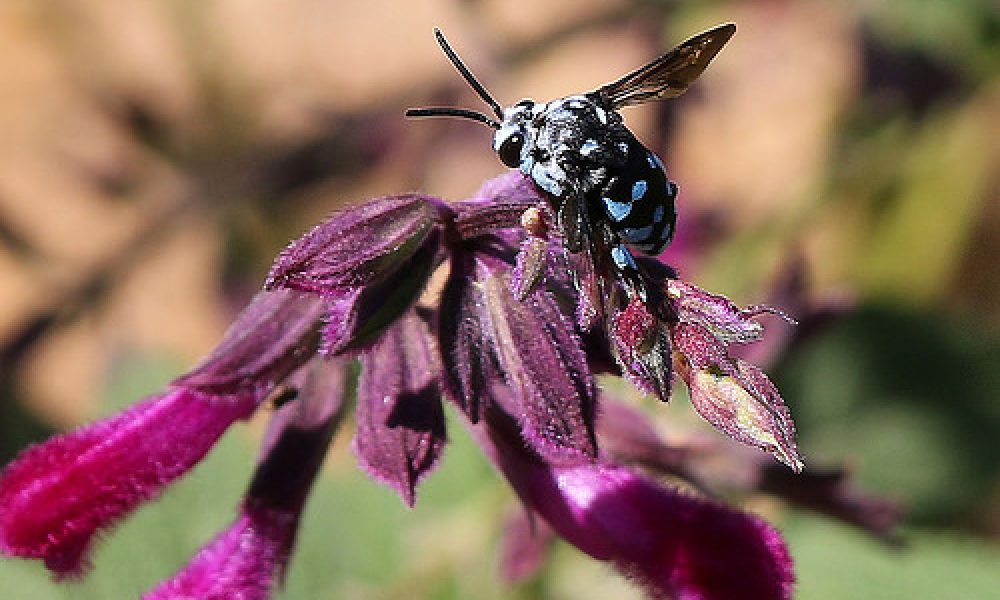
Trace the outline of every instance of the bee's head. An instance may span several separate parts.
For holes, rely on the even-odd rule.
[[[512,106],[505,109],[497,102],[467,68],[447,42],[440,30],[435,29],[435,36],[443,51],[461,75],[486,104],[491,108],[496,118],[474,111],[460,108],[438,107],[408,109],[405,114],[410,117],[455,117],[473,120],[489,126],[496,131],[493,142],[494,148],[503,164],[512,168],[530,164],[523,161],[528,160],[533,137],[532,130],[530,126],[533,118],[544,105],[539,105],[531,100],[523,100]]]
[[[503,110],[503,121],[494,135],[493,146],[503,164],[511,168],[518,168],[527,157],[533,142],[533,131],[531,127],[531,122],[541,106],[530,100],[523,100],[512,106]]]

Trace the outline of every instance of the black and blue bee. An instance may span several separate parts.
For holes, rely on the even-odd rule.
[[[681,95],[702,72],[735,32],[734,24],[724,24],[692,37],[660,57],[617,80],[588,93],[566,97],[543,104],[527,99],[504,109],[475,78],[447,42],[440,30],[435,30],[436,40],[454,66],[497,117],[453,107],[409,109],[406,114],[411,117],[449,116],[472,119],[495,129],[493,147],[504,165],[521,171],[547,193],[567,250],[571,252],[608,250],[616,268],[630,279],[638,272],[630,247],[655,257],[668,246],[675,230],[677,185],[668,179],[662,160],[642,145],[625,126],[618,110],[624,107]]]

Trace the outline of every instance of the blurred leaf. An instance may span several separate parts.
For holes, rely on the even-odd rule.
[[[869,15],[880,35],[900,45],[916,46],[937,54],[949,62],[954,69],[987,78],[995,74],[1000,57],[1000,34],[1000,15],[993,0],[954,0],[950,1],[932,0],[882,0],[877,2],[854,2],[860,10]]]
[[[1000,447],[995,443],[1000,426],[1000,406],[996,402],[1000,343],[935,313],[901,312],[887,308],[865,307],[789,359],[777,380],[792,408],[807,461],[818,462],[845,459],[857,463],[860,483],[875,490],[901,496],[915,519],[954,523],[971,518],[969,513],[988,497],[1000,473]]]
[[[798,600],[837,600],[854,599],[877,600],[911,600],[917,598],[964,599],[993,598],[1000,587],[1000,550],[997,546],[962,538],[956,535],[919,531],[912,532],[908,537],[910,544],[904,549],[894,552],[856,530],[812,517],[792,519],[784,529],[797,562]]]
[[[900,172],[897,193],[877,222],[870,241],[863,250],[861,267],[866,286],[877,295],[892,298],[905,304],[917,304],[944,299],[960,262],[977,215],[987,197],[990,172],[1000,157],[989,151],[997,133],[995,122],[997,111],[987,95],[953,114],[941,114],[927,121],[903,151],[907,153]]]

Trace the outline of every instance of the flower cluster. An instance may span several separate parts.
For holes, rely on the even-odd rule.
[[[383,198],[334,216],[291,244],[276,260],[263,289],[237,319],[214,352],[165,391],[120,414],[29,448],[0,476],[0,549],[5,555],[40,559],[57,575],[80,574],[94,539],[193,467],[234,422],[248,417],[270,397],[284,400],[265,437],[259,464],[231,527],[209,542],[180,572],[148,593],[147,598],[266,598],[280,580],[292,550],[304,502],[350,396],[357,395],[354,449],[362,467],[413,505],[419,482],[437,466],[446,442],[445,399],[458,407],[471,433],[532,514],[550,530],[598,560],[608,561],[654,596],[699,599],[790,597],[794,577],[787,549],[776,530],[758,518],[699,495],[665,485],[608,453],[641,427],[599,428],[602,410],[593,374],[606,371],[625,377],[643,391],[668,399],[676,372],[689,388],[693,406],[708,422],[737,441],[767,451],[796,472],[802,469],[791,420],[776,387],[757,367],[731,354],[732,346],[759,340],[763,331],[756,318],[771,308],[745,308],[682,281],[660,263],[640,260],[637,276],[625,279],[601,253],[600,239],[588,253],[568,254],[550,226],[551,208],[530,181],[513,172],[488,182],[471,200],[453,204],[415,194]],[[447,270],[443,287],[427,290],[432,274]],[[355,360],[361,367],[356,382],[345,374]]]

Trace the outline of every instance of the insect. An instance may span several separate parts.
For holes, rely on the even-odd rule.
[[[663,163],[627,129],[618,111],[625,107],[681,95],[702,72],[735,32],[735,24],[723,24],[692,37],[655,60],[592,92],[560,98],[544,104],[527,99],[505,108],[496,101],[459,58],[439,29],[435,29],[436,40],[454,67],[497,117],[470,110],[448,107],[408,109],[407,117],[455,117],[475,120],[494,129],[493,148],[503,164],[528,176],[546,193],[567,250],[576,254],[582,249],[591,253],[608,252],[618,270],[631,278],[638,272],[630,247],[648,255],[658,255],[667,247],[673,235],[676,221],[675,200],[679,187],[668,179]]]

